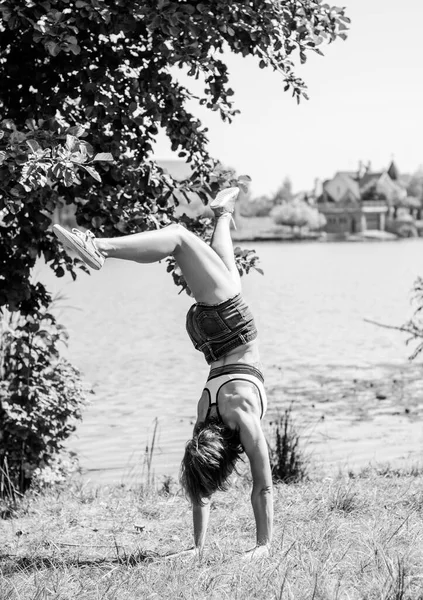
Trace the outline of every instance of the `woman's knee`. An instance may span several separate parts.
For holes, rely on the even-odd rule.
[[[187,236],[188,232],[186,228],[181,225],[177,223],[174,223],[168,226],[167,226],[165,230],[169,236],[171,236],[174,247],[176,252],[182,247],[183,243]]]

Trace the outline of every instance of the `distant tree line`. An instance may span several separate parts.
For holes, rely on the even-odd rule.
[[[310,199],[311,195],[304,192],[297,194],[293,192],[291,179],[287,176],[274,194],[251,197],[251,194],[244,196],[241,206],[241,215],[245,217],[271,217],[276,224],[296,229],[318,230],[324,227],[326,220],[323,214],[319,212]],[[423,207],[423,166],[417,169],[403,184],[407,192],[407,197],[398,203],[395,209],[395,220],[407,222],[414,220],[410,214],[410,209],[421,218]]]
[[[246,197],[241,205],[241,215],[248,217],[264,217],[268,216],[272,218],[275,224],[288,227],[294,231],[296,230],[300,233],[304,230],[312,231],[321,229],[326,223],[326,219],[308,199],[307,194],[294,194],[292,187],[292,182],[287,176],[274,194],[270,196],[263,195],[256,198]]]

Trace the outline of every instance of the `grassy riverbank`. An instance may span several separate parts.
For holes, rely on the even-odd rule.
[[[201,563],[190,557],[164,560],[158,556],[192,546],[191,517],[187,502],[180,494],[176,485],[157,492],[150,489],[130,490],[123,487],[91,489],[75,483],[66,489],[52,491],[26,498],[14,516],[0,522],[1,555],[0,596],[1,600],[66,600],[75,598],[79,600],[192,599],[214,598],[322,600],[417,600],[423,598],[423,492],[420,475],[416,470],[405,473],[371,470],[357,476],[339,477],[294,485],[278,485],[275,489],[275,531],[271,557],[252,563],[243,562],[241,552],[251,547],[254,537],[254,525],[248,500],[249,484],[241,477],[236,480],[230,492],[216,496],[213,506],[207,547]]]

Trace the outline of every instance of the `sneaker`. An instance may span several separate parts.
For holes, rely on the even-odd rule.
[[[240,191],[238,187],[231,187],[223,190],[219,192],[214,200],[210,203],[210,207],[216,216],[219,216],[225,213],[233,214],[235,206],[235,203],[238,197]]]
[[[101,253],[98,250],[95,244],[95,235],[90,231],[83,232],[75,228],[71,232],[57,224],[52,227],[55,234],[65,247],[74,250],[83,261],[90,267],[96,270],[100,270],[104,263],[105,259]]]

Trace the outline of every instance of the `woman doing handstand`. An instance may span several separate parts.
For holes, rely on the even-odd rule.
[[[196,301],[187,314],[187,331],[196,349],[202,351],[211,370],[197,407],[197,416],[192,439],[187,443],[181,467],[181,482],[193,506],[194,541],[196,550],[201,552],[205,541],[210,509],[210,497],[215,491],[226,489],[228,479],[240,454],[244,451],[250,463],[253,484],[251,498],[256,525],[256,545],[247,555],[259,556],[267,554],[272,535],[273,512],[272,481],[267,445],[261,426],[261,420],[267,408],[267,403],[261,371],[256,328],[252,314],[241,296],[241,283],[234,256],[230,228],[235,202],[239,192],[239,188],[228,188],[220,192],[211,205],[215,218],[213,237],[209,245],[182,226],[174,224],[159,230],[139,233],[117,238],[95,238],[91,232],[68,231],[59,225],[54,225],[54,232],[64,245],[74,250],[91,268],[100,269],[107,258],[116,258],[145,263],[156,262],[173,255]]]

